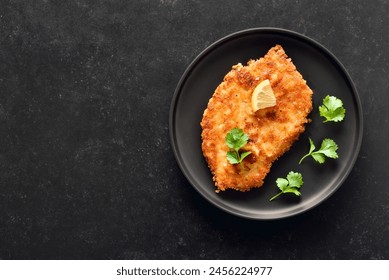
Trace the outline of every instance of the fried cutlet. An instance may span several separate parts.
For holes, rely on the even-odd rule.
[[[269,172],[273,162],[285,153],[305,130],[305,125],[310,121],[307,117],[312,109],[312,91],[280,45],[275,45],[263,58],[248,61],[247,66],[240,64],[234,65],[224,78],[223,82],[217,87],[206,108],[201,122],[202,132],[202,151],[211,171],[218,192],[231,188],[241,191],[247,191],[253,188],[262,186],[265,178]],[[226,155],[229,150],[225,140],[226,133],[236,127],[242,129],[248,135],[249,139],[247,143],[242,149],[252,153],[243,160],[243,164],[229,164]],[[251,105],[251,96],[256,86],[265,79],[269,80],[276,99],[276,106],[262,109],[254,112]]]

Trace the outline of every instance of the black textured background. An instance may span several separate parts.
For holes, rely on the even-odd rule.
[[[389,148],[388,107],[389,2],[384,0],[358,1],[190,1],[176,0],[144,1],[13,1],[1,0],[0,5],[0,259],[298,259],[389,259],[389,187],[387,177]],[[177,83],[187,66],[204,48],[221,37],[246,28],[271,26],[289,29],[308,36],[324,45],[343,63],[356,84],[364,111],[364,140],[356,165],[344,185],[329,199],[311,211],[289,219],[267,222],[245,220],[226,214],[207,202],[190,186],[177,165],[170,146],[168,122],[170,102]]]

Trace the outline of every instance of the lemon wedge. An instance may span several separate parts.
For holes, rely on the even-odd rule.
[[[252,107],[254,111],[254,112],[265,108],[272,107],[276,105],[276,99],[270,84],[270,81],[267,79],[257,85],[253,92],[252,97]]]

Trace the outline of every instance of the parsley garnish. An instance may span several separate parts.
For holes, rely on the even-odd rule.
[[[311,156],[313,157],[315,161],[319,162],[321,164],[325,162],[326,157],[335,159],[339,157],[338,156],[337,152],[338,147],[334,140],[327,138],[322,141],[320,149],[317,151],[313,151],[315,150],[315,146],[310,137],[309,139],[310,145],[310,149],[308,153],[309,154],[304,155],[299,162],[299,165],[306,157]]]
[[[346,110],[343,106],[343,104],[342,100],[341,100],[336,97],[327,95],[323,100],[323,105],[319,106],[319,110],[320,116],[325,118],[324,123],[329,121],[338,122],[343,120],[344,119]]]
[[[242,129],[236,128],[232,128],[227,134],[225,138],[227,146],[233,150],[227,152],[227,157],[228,161],[232,164],[241,164],[244,158],[248,156],[252,152],[248,151],[240,153],[239,151],[242,147],[246,145],[248,140],[248,135],[244,133]]]
[[[275,181],[278,187],[281,191],[270,199],[271,202],[273,200],[282,194],[287,193],[292,193],[296,195],[296,196],[300,196],[301,194],[299,190],[299,189],[303,184],[303,178],[301,173],[297,172],[290,171],[287,176],[285,180],[285,178],[279,178]]]

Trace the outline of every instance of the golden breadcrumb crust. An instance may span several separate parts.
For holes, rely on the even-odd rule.
[[[217,87],[206,108],[201,122],[202,132],[202,151],[213,175],[213,179],[218,191],[223,191],[230,188],[242,191],[247,191],[255,187],[262,187],[264,179],[269,172],[273,162],[286,152],[298,138],[305,129],[305,124],[309,121],[307,117],[312,109],[312,91],[280,45],[275,45],[264,57],[257,60],[250,60],[245,67],[240,63],[233,66],[231,71],[225,76],[223,82]],[[228,131],[236,127],[241,128],[249,137],[249,142],[241,149],[253,153],[243,160],[243,169],[240,164],[232,165],[227,161],[226,154],[229,150],[224,139]],[[265,79],[269,80],[276,99],[276,105],[272,107],[263,109],[253,112],[251,104],[251,95],[257,85]]]

